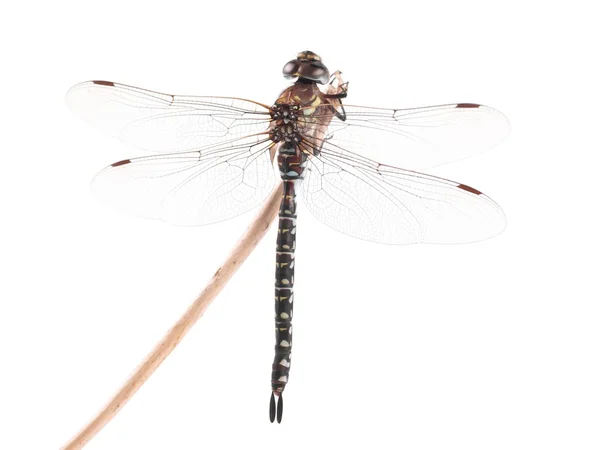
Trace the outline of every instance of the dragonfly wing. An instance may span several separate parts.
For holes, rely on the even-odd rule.
[[[318,155],[310,157],[305,177],[300,189],[308,209],[320,220],[330,227],[349,235],[365,240],[389,244],[434,243],[463,243],[483,240],[499,233],[505,228],[506,221],[503,211],[492,199],[477,190],[465,185],[433,176],[380,164],[361,156],[349,153],[343,149],[326,142]]]
[[[103,202],[108,203],[120,210],[140,216],[157,219],[179,225],[203,225],[222,221],[245,212],[259,205],[267,197],[274,185],[275,178],[269,150],[270,141],[264,137],[254,136],[199,150],[129,159],[114,163],[98,173],[92,182],[92,192]]]
[[[329,125],[327,139],[334,144],[373,160],[378,161],[394,166],[412,169],[424,169],[462,159],[492,147],[507,137],[510,131],[510,126],[505,116],[497,110],[482,105],[463,103],[404,109],[386,109],[344,105],[347,117],[345,122],[335,119]]]
[[[90,81],[75,85],[68,92],[66,98],[67,103],[72,110],[90,124],[125,142],[142,149],[157,152],[177,152],[194,149],[266,131],[270,118],[268,107],[252,101],[237,98],[215,97],[183,96],[159,93],[139,88],[106,81]]]

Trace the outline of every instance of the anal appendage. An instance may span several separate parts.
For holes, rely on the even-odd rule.
[[[277,423],[281,423],[283,410],[283,404],[282,393],[279,393],[277,403],[275,400],[275,395],[272,391],[270,402],[270,410],[269,414],[270,422],[273,423],[277,417]]]

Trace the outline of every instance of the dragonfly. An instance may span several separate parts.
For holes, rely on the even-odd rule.
[[[115,162],[98,173],[92,181],[92,192],[117,207],[141,216],[186,226],[211,224],[230,219],[260,205],[276,185],[278,171],[283,188],[280,202],[276,248],[275,295],[275,354],[272,366],[269,421],[282,421],[284,391],[289,378],[291,364],[297,207],[297,195],[317,219],[334,229],[359,239],[387,244],[440,243],[462,243],[480,241],[499,234],[507,223],[501,207],[483,192],[464,184],[416,171],[464,158],[500,143],[511,130],[505,115],[494,109],[473,102],[400,109],[347,105],[348,85],[337,70],[331,76],[321,57],[311,51],[303,51],[283,67],[283,76],[291,82],[272,105],[235,97],[171,95],[108,81],[90,81],[74,85],[67,94],[67,105],[87,122],[121,140],[154,154]]]

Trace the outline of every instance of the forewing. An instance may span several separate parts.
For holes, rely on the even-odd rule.
[[[434,243],[463,243],[483,240],[499,233],[504,229],[506,223],[503,211],[492,199],[477,190],[465,185],[433,176],[380,164],[359,155],[354,154],[326,142],[318,155],[310,157],[305,179],[300,186],[306,206],[316,217],[327,225],[346,234],[365,240],[389,244]]]
[[[373,160],[393,166],[409,169],[423,169],[462,159],[492,147],[507,137],[510,131],[510,126],[505,116],[497,110],[482,105],[462,103],[405,109],[386,109],[344,105],[347,117],[344,123],[335,117],[329,125],[327,139],[332,143]],[[322,107],[323,115],[329,114],[326,107]]]
[[[66,101],[72,110],[90,124],[125,142],[142,149],[157,152],[177,152],[196,149],[226,140],[231,140],[266,131],[270,118],[268,108],[264,105],[252,101],[235,98],[217,97],[183,96],[159,93],[139,88],[106,81],[90,81],[75,85],[67,94]]]
[[[270,142],[262,136],[253,136],[210,147],[201,150],[151,156],[120,161],[109,166],[96,175],[92,183],[92,192],[102,201],[120,210],[140,216],[157,219],[179,225],[203,225],[222,221],[248,211],[263,202],[274,185],[274,172],[269,153]]]

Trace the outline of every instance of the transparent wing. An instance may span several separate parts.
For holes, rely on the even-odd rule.
[[[498,111],[482,105],[462,103],[406,109],[389,109],[344,105],[347,117],[344,123],[335,117],[329,125],[327,139],[332,143],[373,160],[394,166],[410,169],[421,169],[435,166],[462,159],[494,146],[507,137],[510,131],[510,126],[505,116]],[[324,117],[331,114],[326,107],[322,107]]]
[[[176,152],[195,149],[265,131],[270,120],[268,107],[252,101],[235,98],[217,97],[183,96],[159,93],[139,88],[106,81],[90,81],[75,85],[68,92],[66,98],[67,103],[72,110],[90,124],[125,142],[145,150],[160,152]]]
[[[251,136],[206,148],[201,150],[151,156],[125,160],[114,163],[98,173],[92,182],[92,192],[102,201],[120,210],[140,216],[158,219],[178,225],[202,225],[222,221],[245,212],[258,205],[267,197],[274,185],[274,172],[269,153],[270,141],[263,136]]]
[[[349,235],[365,240],[388,244],[433,243],[461,243],[478,241],[494,236],[503,230],[506,223],[503,211],[493,200],[475,189],[465,185],[433,176],[380,164],[326,142],[318,155],[310,157],[305,177],[300,189],[308,209],[320,220],[330,227]]]

